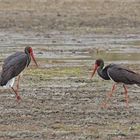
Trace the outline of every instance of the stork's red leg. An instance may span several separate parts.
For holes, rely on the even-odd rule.
[[[115,83],[112,87],[111,93],[110,91],[107,95],[107,98],[110,99],[111,98],[114,91],[115,91],[116,85]]]
[[[18,101],[22,98],[18,95],[20,94],[16,91],[18,90],[16,90],[12,87],[11,87],[14,92],[16,95],[17,101]]]
[[[16,95],[17,100],[18,102],[21,98],[19,95],[18,91],[19,89],[19,84],[20,76],[19,74],[17,81],[17,86],[16,84],[17,88],[16,91],[12,86],[11,88],[14,92]]]
[[[124,94],[125,94],[126,105],[127,109],[129,105],[128,104],[128,93],[127,88],[123,83],[124,90],[125,90]]]
[[[20,76],[19,74],[17,81],[17,93],[19,90],[19,86]]]
[[[104,109],[107,105],[108,100],[112,97],[112,95],[116,88],[116,84],[115,83],[112,87],[112,88],[111,92],[108,93],[106,98],[105,103],[104,101],[101,105],[101,107],[104,107]]]

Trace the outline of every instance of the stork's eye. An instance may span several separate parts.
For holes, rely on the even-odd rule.
[[[97,60],[96,63],[98,66],[100,65],[100,61]]]
[[[33,51],[31,47],[29,49],[29,53],[32,53]]]

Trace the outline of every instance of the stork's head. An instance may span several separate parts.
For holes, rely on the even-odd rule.
[[[97,70],[99,66],[100,67],[103,67],[104,65],[104,61],[101,59],[97,59],[95,62],[93,69],[93,71],[91,77],[92,78]]]
[[[27,46],[26,48],[25,46],[25,53],[29,55],[30,55],[30,56],[38,68],[38,65],[36,61],[34,56],[33,49],[31,47]]]

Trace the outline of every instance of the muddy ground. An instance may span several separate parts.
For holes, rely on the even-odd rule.
[[[100,105],[105,98],[113,83],[110,81],[106,82],[96,75],[92,80],[89,79],[95,59],[100,58],[105,59],[105,64],[114,63],[121,64],[140,73],[140,15],[140,4],[139,0],[129,0],[125,1],[119,0],[52,0],[49,1],[45,0],[11,0],[0,0],[0,64],[2,67],[3,59],[16,51],[23,51],[25,46],[29,45],[33,47],[39,68],[36,68],[33,63],[25,70],[21,80],[20,93],[22,99],[19,105],[16,101],[15,96],[8,90],[0,89],[0,140],[51,140],[113,140],[140,140],[140,87],[132,86],[128,86],[129,96],[129,107],[127,110],[122,87],[118,86],[116,93],[108,103],[109,107],[103,110]]]

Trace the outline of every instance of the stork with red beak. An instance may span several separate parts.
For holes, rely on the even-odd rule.
[[[32,59],[36,65],[37,66],[38,66],[36,61],[34,57],[33,50],[31,47],[26,47],[24,52],[17,52],[11,55],[4,60],[4,63],[2,67],[2,71],[0,75],[0,86],[2,86],[6,88],[11,88],[14,92],[16,94],[16,98],[18,102],[21,98],[19,94],[19,85],[20,75],[23,70],[27,67],[28,67],[31,61],[31,57]],[[13,87],[15,82],[15,78],[17,77],[17,80],[16,89]]]
[[[97,59],[95,62],[94,69],[92,73],[91,78],[93,77],[96,71],[97,71],[98,74],[102,79],[107,80],[113,80],[115,82],[113,86],[112,87],[111,93],[110,91],[107,98],[108,99],[110,99],[112,95],[115,90],[118,83],[122,84],[124,89],[124,93],[126,102],[126,106],[128,107],[128,96],[127,85],[131,85],[135,84],[139,86],[140,86],[140,74],[136,73],[133,71],[125,68],[119,65],[115,64],[110,64],[104,67],[104,61],[101,59]],[[104,105],[106,106],[107,102],[107,100]]]

